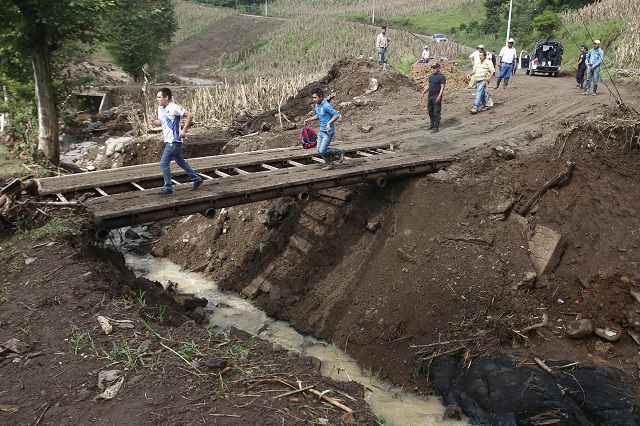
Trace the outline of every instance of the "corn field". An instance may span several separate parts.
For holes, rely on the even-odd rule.
[[[285,103],[290,96],[295,96],[301,88],[310,82],[322,78],[320,73],[294,76],[274,77],[269,79],[257,78],[251,83],[224,85],[213,88],[197,88],[180,98],[176,93],[173,100],[181,105],[194,114],[195,120],[199,126],[224,128],[230,126],[239,115],[254,114],[277,108]],[[137,112],[137,108],[129,114],[131,124],[135,135],[144,134],[148,129],[148,120],[157,117],[157,105],[155,98],[157,88],[147,81],[143,88],[144,100],[142,119]]]
[[[371,16],[375,8],[375,17],[394,16],[403,16],[427,13],[446,9],[471,2],[471,0],[450,0],[446,1],[436,0],[363,0],[307,0],[303,2],[299,0],[278,0],[269,4],[268,15],[314,17],[325,14],[328,9],[334,14],[355,14]]]
[[[202,6],[198,3],[187,1],[175,1],[175,11],[178,29],[174,35],[172,42],[173,45],[176,45],[187,40],[196,35],[212,24],[236,12],[225,9]]]
[[[640,61],[640,1],[636,0],[603,0],[581,8],[576,11],[569,11],[564,14],[564,23],[571,23],[578,22],[588,25],[590,21],[613,19],[618,19],[626,22],[621,38],[621,42],[615,53],[615,63],[629,65],[634,68],[638,68]]]
[[[234,60],[240,62],[237,68],[245,70],[226,75],[228,81],[251,81],[261,78],[299,78],[296,76],[326,73],[335,62],[345,56],[353,56],[376,57],[375,40],[379,29],[370,26],[341,20],[329,17],[319,17],[313,19],[314,25],[309,26],[306,19],[295,19],[265,37],[265,45],[257,52],[247,55],[239,52]],[[389,63],[393,65],[408,57],[417,60],[426,43],[405,30],[390,30],[388,34],[390,41],[388,52],[389,56]],[[431,44],[431,54],[455,58],[464,52],[464,46],[453,42]]]
[[[376,57],[375,40],[379,30],[370,26],[341,20],[333,17],[315,16],[310,26],[308,17],[293,19],[267,35],[256,44],[262,47],[256,51],[238,52],[228,59],[237,64],[231,71],[216,70],[216,77],[225,77],[225,84],[215,88],[197,88],[181,98],[175,97],[175,101],[193,113],[199,126],[229,127],[237,116],[243,114],[255,114],[278,108],[308,83],[321,79],[335,62],[346,56]],[[181,35],[176,34],[176,40],[189,38],[210,24],[236,12],[226,12],[183,1],[176,3]],[[403,30],[390,30],[388,34],[390,41],[388,52],[390,65],[417,60],[426,42]],[[144,88],[147,98],[143,118],[130,113],[132,127],[136,135],[143,134],[148,128],[148,119],[156,116],[155,88],[147,81]],[[455,58],[464,52],[466,46],[451,42],[431,43],[431,54]],[[425,11],[425,2],[396,0],[390,4],[421,4],[421,12]],[[365,3],[355,0],[350,6]],[[323,10],[330,6],[323,3]],[[341,10],[337,5],[334,11]]]

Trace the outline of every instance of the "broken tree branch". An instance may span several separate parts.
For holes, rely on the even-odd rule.
[[[535,356],[534,360],[539,367],[549,374],[549,375],[554,376],[556,375],[556,372],[549,367],[540,359],[536,357]]]
[[[518,213],[522,216],[526,216],[541,196],[549,189],[559,184],[566,179],[571,176],[575,163],[568,161],[565,166],[565,170],[557,174],[555,177],[548,181],[530,197],[523,207],[519,209]]]
[[[548,316],[544,313],[543,316],[542,322],[526,327],[519,332],[523,334],[525,333],[548,325]]]

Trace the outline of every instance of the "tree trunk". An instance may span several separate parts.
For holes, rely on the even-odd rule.
[[[46,43],[42,43],[42,45],[32,48],[32,59],[35,81],[35,95],[37,103],[39,131],[38,132],[38,143],[37,150],[48,160],[54,165],[59,165],[59,140],[58,117],[54,96],[50,64],[50,59],[51,53]]]
[[[10,133],[12,124],[11,121],[11,116],[10,112],[4,112],[0,118],[0,133],[4,134],[5,133]],[[8,104],[10,99],[9,98],[8,90],[6,85],[2,85],[3,92],[3,96],[5,104]]]

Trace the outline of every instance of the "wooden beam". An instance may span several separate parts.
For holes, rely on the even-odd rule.
[[[250,173],[240,168],[234,167],[232,170],[241,175],[249,175]]]

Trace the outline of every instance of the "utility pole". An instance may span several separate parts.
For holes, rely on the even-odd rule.
[[[265,0],[265,16],[268,17],[268,0]]]
[[[375,19],[375,0],[373,0],[372,18],[371,23],[372,25],[374,25]]]
[[[510,0],[509,14],[508,19],[508,25],[507,29],[506,40],[504,41],[508,41],[510,37],[510,31],[512,12],[513,0]],[[505,44],[506,46],[506,43]]]

